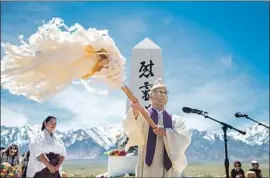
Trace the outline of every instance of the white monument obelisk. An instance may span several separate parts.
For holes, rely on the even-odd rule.
[[[163,80],[163,70],[162,53],[162,49],[148,38],[146,38],[140,42],[133,48],[132,53],[131,67],[130,73],[129,88],[138,99],[141,105],[145,107],[146,108],[150,107],[149,94],[150,88],[157,78],[162,78]],[[127,110],[125,111],[128,111],[130,107],[130,102],[128,99],[127,104]]]

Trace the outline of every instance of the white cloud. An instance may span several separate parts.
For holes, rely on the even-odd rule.
[[[17,126],[19,127],[26,124],[28,119],[27,118],[23,113],[19,112],[15,112],[15,111],[3,106],[1,106],[1,125],[10,126]]]
[[[262,90],[255,87],[251,76],[247,75],[244,71],[235,72],[235,68],[224,68],[222,64],[200,59],[185,59],[178,63],[178,70],[171,73],[171,76],[180,76],[169,79],[168,82],[168,86],[171,91],[170,94],[169,103],[168,107],[173,111],[181,115],[183,114],[181,110],[183,106],[190,107],[207,111],[211,117],[235,126],[241,127],[244,122],[240,122],[234,118],[234,113],[239,111],[254,114],[257,112],[257,108],[263,109],[262,112],[266,111],[269,105],[268,101],[269,95],[267,89]],[[190,128],[196,128],[200,130],[207,130],[220,129],[220,125],[217,123],[208,119],[204,119],[202,116],[190,114],[191,115],[185,115],[185,120]],[[268,120],[266,112],[261,118],[264,116],[264,121]]]
[[[126,100],[124,94],[120,93],[120,89],[118,92],[112,91],[106,96],[102,95],[98,95],[89,93],[82,85],[72,85],[58,95],[53,98],[50,102],[55,105],[69,110],[76,115],[70,122],[65,124],[66,127],[79,128],[89,128],[104,125],[108,125],[121,122],[124,116],[125,112]],[[116,96],[120,94],[120,97]]]

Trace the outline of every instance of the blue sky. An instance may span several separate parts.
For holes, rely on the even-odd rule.
[[[108,29],[110,35],[115,41],[122,54],[127,58],[126,68],[128,72],[133,47],[145,37],[149,38],[162,48],[163,54],[165,80],[170,91],[168,108],[173,114],[182,115],[181,107],[186,106],[207,110],[211,116],[240,128],[244,129],[253,124],[250,120],[235,120],[233,114],[237,111],[246,112],[253,118],[269,124],[269,35],[269,7],[267,2],[2,2],[1,11],[1,42],[9,42],[13,44],[19,44],[18,36],[22,34],[27,38],[36,31],[43,21],[48,21],[55,17],[61,17],[69,27],[77,22],[86,28]],[[125,113],[126,99],[122,91],[112,91],[108,96],[100,97],[90,94],[80,85],[71,85],[70,87],[45,103],[39,104],[20,96],[13,96],[7,91],[1,90],[1,114],[2,124],[20,126],[24,124],[40,124],[48,114],[58,116],[60,129],[69,129],[71,124],[73,128],[90,127],[103,125],[120,124]],[[220,130],[219,125],[198,116],[190,115],[184,115],[185,120],[190,128]],[[4,55],[3,48],[0,56]]]

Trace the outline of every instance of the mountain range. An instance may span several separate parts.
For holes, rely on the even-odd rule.
[[[68,159],[93,159],[102,158],[104,152],[115,147],[117,141],[116,136],[118,134],[123,135],[123,127],[119,126],[101,127],[96,127],[89,129],[70,130],[66,132],[55,131],[56,133],[63,141],[67,149],[68,155]],[[228,155],[230,160],[241,160],[243,161],[258,160],[262,162],[269,162],[269,130],[259,125],[254,125],[246,130],[246,135],[242,135],[234,131],[228,129]],[[202,131],[191,129],[192,141],[186,153],[189,162],[209,162],[224,160],[224,148],[223,133]],[[29,140],[33,139],[38,132],[40,132],[40,125],[26,125],[21,127],[11,127],[1,126],[1,147],[7,147],[11,142],[19,145],[21,153],[27,152]]]

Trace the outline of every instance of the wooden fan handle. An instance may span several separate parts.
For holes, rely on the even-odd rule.
[[[135,102],[137,101],[137,99],[133,94],[129,88],[125,85],[122,87],[121,88],[127,96],[128,97],[130,101]],[[151,118],[146,110],[144,109],[145,110],[141,111],[141,113],[146,120],[153,129],[157,128],[157,126]]]

